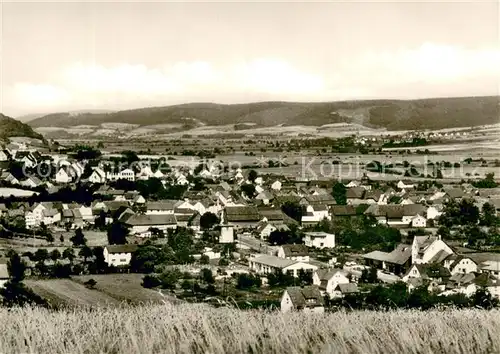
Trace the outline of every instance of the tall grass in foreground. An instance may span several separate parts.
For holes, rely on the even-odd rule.
[[[160,353],[385,353],[500,353],[500,310],[452,310],[442,311],[346,312],[312,315],[298,313],[282,314],[278,312],[248,311],[226,308],[215,309],[202,304],[170,305],[166,304],[138,307],[108,308],[96,310],[77,309],[73,310],[51,311],[39,308],[0,309],[0,353]]]

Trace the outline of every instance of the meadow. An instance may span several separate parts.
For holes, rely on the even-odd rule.
[[[50,311],[40,308],[0,309],[0,352],[11,353],[27,352],[74,353],[287,353],[484,353],[500,352],[500,310],[471,310],[368,312],[342,312],[319,314],[266,312],[257,310],[243,311],[232,308],[212,308],[205,304],[175,305],[166,304],[136,307],[105,308],[97,311],[82,308],[70,310]]]

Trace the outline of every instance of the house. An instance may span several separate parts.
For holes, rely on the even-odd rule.
[[[254,257],[249,259],[249,266],[250,270],[262,275],[273,274],[280,272],[291,275],[298,278],[299,271],[302,270],[308,272],[313,272],[319,268],[313,265],[306,262],[295,261],[270,255],[257,255]]]
[[[25,180],[21,182],[20,181],[20,185],[25,187],[34,188],[41,186],[43,183],[40,179],[35,176],[30,176]]]
[[[400,189],[404,189],[405,190],[410,189],[414,189],[415,187],[415,185],[413,184],[406,184],[402,181],[401,180],[397,183],[397,187]]]
[[[424,217],[418,214],[413,218],[411,220],[411,227],[416,228],[425,228],[427,225],[427,219]]]
[[[281,312],[297,311],[301,311],[315,313],[324,313],[324,300],[317,286],[311,285],[313,286],[295,287],[287,287],[282,296],[281,303]]]
[[[8,161],[10,158],[10,154],[5,150],[0,149],[0,162]]]
[[[349,280],[346,275],[346,272],[340,269],[318,269],[313,275],[313,284],[318,286],[320,290],[324,293],[328,294],[331,298],[334,297],[335,288],[336,288],[338,284],[349,284]]]
[[[84,224],[83,218],[79,210],[77,209],[63,209],[61,213],[61,223],[68,226],[72,229],[83,228]]]
[[[443,282],[447,282],[451,276],[450,270],[439,264],[435,263],[433,264],[413,264],[408,271],[402,278],[403,281],[406,282],[411,278],[419,278],[426,281],[434,281],[438,284],[442,284]]]
[[[412,252],[412,246],[407,244],[399,244],[394,250],[390,252],[374,251],[368,253],[362,256],[364,262],[367,266],[374,267],[378,269],[385,270],[397,275],[404,274],[409,268],[411,264]]]
[[[32,211],[27,211],[29,212],[26,212],[24,217],[25,219],[25,225],[27,229],[31,229],[35,227],[40,225],[38,221],[37,223],[37,219]]]
[[[257,200],[261,201],[264,205],[268,205],[274,198],[274,196],[270,193],[264,190],[265,191],[260,192],[255,198],[255,200]]]
[[[270,234],[277,229],[274,225],[265,221],[259,223],[259,224],[255,230],[255,232],[258,236],[260,238],[264,240],[268,239]]]
[[[445,259],[444,266],[449,270],[452,275],[457,274],[461,274],[476,273],[480,270],[477,263],[471,258],[466,256],[452,254]]]
[[[156,215],[161,214],[159,215],[170,214],[174,214],[175,205],[176,205],[178,201],[174,200],[160,200],[162,201],[148,202],[146,204],[146,214],[149,215]]]
[[[69,183],[73,180],[65,167],[61,167],[57,173],[56,174],[55,179],[56,183],[65,184]]]
[[[316,205],[307,205],[306,211],[302,216],[301,221],[303,225],[314,225],[320,222],[325,219],[327,220],[331,220],[331,217],[328,211],[328,207],[326,205],[318,204]]]
[[[111,181],[115,181],[121,179],[123,179],[131,181],[135,181],[135,174],[133,170],[129,169],[125,169],[117,173],[113,172],[108,172],[106,176],[106,179]]]
[[[141,215],[143,214],[135,214],[131,215],[128,215],[121,221],[126,225],[130,227],[130,235],[136,235],[140,237],[152,237],[151,229],[157,229],[163,231],[170,229],[177,229],[177,220],[175,215],[171,214]]]
[[[309,253],[308,249],[305,245],[301,244],[287,244],[279,247],[277,254],[279,258],[289,259],[291,260],[303,262],[309,262]]]
[[[304,240],[304,244],[308,247],[314,247],[322,249],[323,248],[335,248],[335,235],[331,233],[321,232],[305,232]]]
[[[416,264],[435,262],[440,262],[447,258],[449,255],[454,254],[453,250],[438,236],[415,236],[413,240],[412,247],[412,263],[418,263]]]
[[[103,253],[105,262],[110,266],[120,267],[129,266],[133,253],[137,250],[138,246],[134,244],[126,244],[124,245],[109,245],[105,247]]]
[[[271,184],[271,189],[275,191],[280,191],[282,186],[282,185],[281,181],[277,180]]]
[[[380,205],[372,204],[364,212],[365,215],[372,215],[379,223],[391,226],[410,226],[414,218],[419,214],[423,219],[423,215],[426,215],[426,207],[420,204],[412,204],[404,205],[396,204]],[[420,217],[415,223],[422,224],[423,222]]]
[[[346,296],[346,295],[359,293],[359,291],[358,287],[356,283],[338,283],[334,288],[332,294],[329,296],[332,298],[341,298]]]
[[[2,172],[0,176],[0,180],[6,181],[7,182],[11,184],[19,184],[20,182],[12,173],[5,171],[6,172]]]
[[[236,229],[251,228],[256,228],[260,220],[260,215],[258,209],[254,206],[226,206],[222,212],[223,214],[222,219],[225,224],[233,225]]]
[[[358,187],[347,188],[346,193],[347,204],[352,205],[357,205],[365,203],[363,198],[366,192],[366,189],[360,186]]]
[[[97,184],[104,184],[106,181],[106,174],[103,170],[99,168],[95,168],[92,173],[89,177],[89,182]]]
[[[44,209],[42,212],[42,221],[45,225],[50,226],[48,225],[53,225],[60,222],[61,220],[61,214],[59,210],[55,209]]]
[[[426,216],[427,220],[433,220],[437,219],[442,215],[442,211],[443,209],[442,205],[432,205],[427,208]]]
[[[5,263],[0,263],[0,288],[3,288],[8,281],[9,281],[10,277],[7,264]]]

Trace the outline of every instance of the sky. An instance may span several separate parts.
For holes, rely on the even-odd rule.
[[[148,3],[114,2],[7,2],[0,0],[0,111],[10,116],[71,110],[102,109],[114,110],[192,102],[234,103],[275,100],[298,101],[332,101],[345,99],[446,97],[455,96],[498,95],[500,87],[500,2],[346,2],[185,2],[181,3],[153,2]]]

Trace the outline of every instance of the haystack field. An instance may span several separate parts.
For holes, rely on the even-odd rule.
[[[29,352],[34,353],[496,353],[500,352],[500,311],[469,310],[369,312],[340,312],[316,315],[300,313],[282,314],[278,312],[245,311],[229,308],[212,308],[202,304],[164,305],[128,307],[93,310],[83,309],[52,311],[39,308],[0,309],[0,352],[5,353]]]

